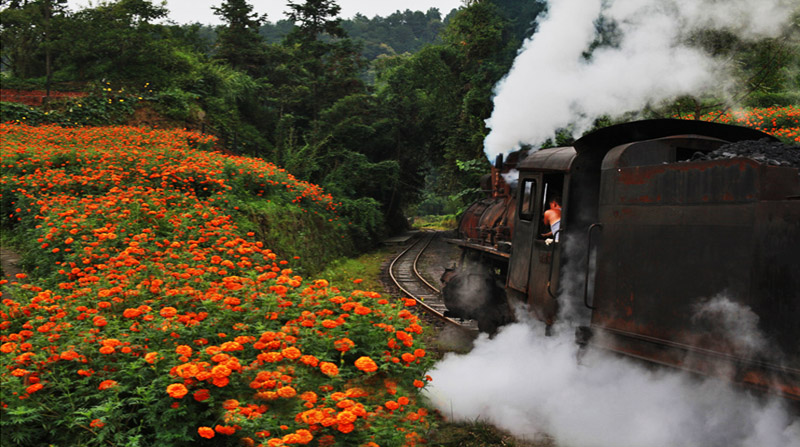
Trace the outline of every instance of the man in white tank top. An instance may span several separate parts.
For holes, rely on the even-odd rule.
[[[550,198],[549,204],[550,208],[544,213],[544,224],[550,226],[550,231],[541,235],[544,237],[552,237],[557,242],[559,241],[560,233],[561,208],[560,203],[560,197],[554,196]]]

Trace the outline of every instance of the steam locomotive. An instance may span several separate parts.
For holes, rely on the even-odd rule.
[[[457,239],[450,240],[462,248],[461,263],[443,276],[443,293],[449,316],[477,320],[481,331],[491,332],[514,319],[512,308],[520,304],[549,328],[560,321],[574,325],[578,342],[663,365],[672,366],[707,375],[724,376],[742,384],[778,391],[784,395],[800,401],[800,177],[797,166],[783,166],[751,158],[732,156],[714,159],[707,156],[723,148],[776,141],[772,136],[749,128],[699,121],[675,120],[645,120],[603,128],[578,139],[572,146],[514,152],[505,159],[501,155],[483,185],[489,196],[471,205],[460,219]],[[544,236],[549,230],[542,217],[552,196],[561,196],[561,225],[555,235]]]

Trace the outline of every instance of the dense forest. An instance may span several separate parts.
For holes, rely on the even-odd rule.
[[[322,186],[341,202],[340,213],[352,223],[353,237],[368,247],[384,235],[405,227],[409,213],[456,213],[475,197],[478,176],[489,166],[483,151],[487,119],[493,111],[493,88],[509,70],[522,43],[536,32],[537,20],[548,11],[546,1],[470,0],[457,10],[399,11],[387,17],[341,19],[335,0],[290,1],[288,18],[269,18],[255,13],[247,0],[226,0],[212,10],[224,24],[213,27],[199,24],[177,25],[165,21],[168,11],[162,3],[146,0],[116,0],[72,12],[63,0],[1,0],[2,88],[45,91],[45,105],[35,108],[11,102],[2,103],[2,121],[53,122],[69,125],[124,123],[185,127],[215,134],[228,151],[262,158],[285,168],[299,178]],[[800,103],[800,62],[796,19],[793,33],[752,43],[740,40],[734,32],[711,31],[693,36],[697,47],[732,60],[738,68],[738,103],[752,107],[785,106]],[[669,116],[680,110],[701,116],[722,104],[705,98],[684,97],[644,112],[652,116]],[[592,50],[614,44],[615,25],[597,21],[598,38]],[[55,92],[77,92],[60,96]]]

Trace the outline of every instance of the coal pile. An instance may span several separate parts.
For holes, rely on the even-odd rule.
[[[740,157],[752,159],[760,163],[775,166],[781,166],[794,167],[800,169],[800,146],[794,146],[779,142],[771,141],[767,139],[755,140],[741,141],[724,145],[711,152],[698,152],[693,155],[691,161],[726,159]]]

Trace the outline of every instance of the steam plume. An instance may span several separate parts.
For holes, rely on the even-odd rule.
[[[617,116],[642,109],[647,105],[686,94],[699,94],[724,87],[728,78],[725,64],[686,44],[686,33],[700,29],[730,29],[742,37],[775,37],[789,21],[796,3],[791,0],[551,0],[547,15],[540,21],[537,33],[523,45],[510,72],[495,88],[494,112],[486,122],[491,130],[484,143],[488,160],[494,160],[497,154],[511,151],[523,143],[537,146],[554,135],[557,130],[570,128],[576,136],[590,128],[594,120],[603,115]],[[588,60],[583,56],[596,37],[595,22],[601,17],[619,26],[619,46],[597,48]]]
[[[621,358],[590,351],[578,362],[578,351],[571,332],[562,327],[551,337],[543,337],[544,327],[537,321],[506,326],[493,339],[483,336],[476,341],[472,351],[465,355],[447,355],[429,374],[434,378],[428,396],[446,417],[464,421],[484,420],[509,431],[519,437],[534,439],[547,435],[554,437],[557,445],[573,447],[679,447],[683,446],[726,447],[749,447],[753,446],[800,447],[800,420],[790,415],[782,402],[759,399],[719,381],[700,379],[665,369],[649,369]]]

